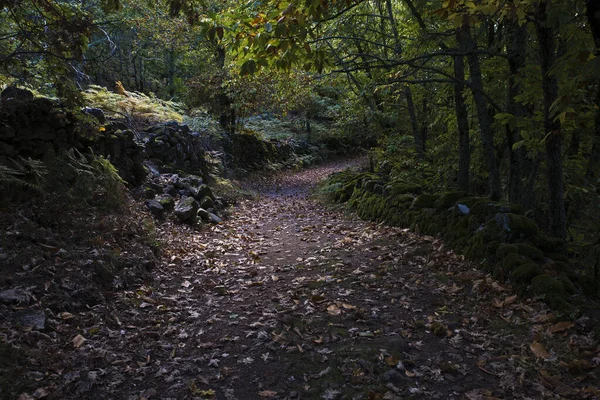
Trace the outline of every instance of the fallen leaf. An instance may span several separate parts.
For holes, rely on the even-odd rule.
[[[496,308],[502,308],[504,304],[503,303],[502,301],[496,298],[495,297],[492,301],[492,306]]]
[[[72,340],[72,342],[75,348],[78,348],[82,346],[86,341],[86,340],[82,335],[78,334]]]
[[[336,316],[341,314],[341,310],[340,309],[337,305],[333,304],[331,304],[331,305],[327,307],[327,312],[331,315],[332,315]]]
[[[267,390],[263,391],[261,391],[257,394],[261,397],[264,398],[271,398],[276,396],[278,392]]]
[[[556,333],[560,332],[565,331],[573,327],[574,325],[573,323],[565,321],[561,322],[558,322],[548,329],[550,333]]]
[[[509,305],[515,302],[517,298],[517,295],[513,295],[508,297],[503,301],[504,305]]]
[[[60,319],[67,320],[73,318],[73,314],[72,314],[68,312],[63,312],[58,315],[62,318]]]
[[[545,359],[549,359],[551,356],[540,342],[533,342],[530,346],[530,350],[533,352],[536,357]]]

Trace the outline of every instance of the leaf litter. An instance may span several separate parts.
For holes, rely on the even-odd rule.
[[[103,299],[81,308],[47,310],[51,327],[44,332],[1,324],[1,341],[43,358],[40,362],[26,357],[23,378],[32,382],[20,398],[74,399],[83,397],[93,399],[338,399],[465,398],[470,399],[521,398],[598,398],[600,351],[590,320],[556,316],[539,300],[517,297],[509,284],[500,284],[448,249],[438,237],[422,237],[406,230],[363,221],[344,211],[327,206],[309,195],[314,184],[330,173],[355,164],[337,162],[291,174],[282,174],[266,179],[256,176],[241,184],[258,195],[240,201],[224,223],[197,229],[165,221],[156,228],[164,248],[150,279],[119,289],[101,288]],[[23,301],[43,303],[33,298],[43,289],[35,288],[21,289]]]

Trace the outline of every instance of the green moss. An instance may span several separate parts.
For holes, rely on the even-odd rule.
[[[503,244],[498,247],[498,248],[495,255],[496,256],[496,260],[504,260],[508,254],[516,254],[518,253],[518,249],[517,245],[511,244]]]
[[[543,274],[542,268],[538,264],[534,263],[528,263],[515,267],[511,274],[511,278],[514,282],[526,284],[530,282],[537,276]]]
[[[547,275],[538,275],[532,280],[531,285],[531,289],[532,293],[536,295],[553,296],[560,296],[564,294],[564,289],[563,285],[561,281]]]
[[[571,280],[567,277],[566,276],[562,276],[558,278],[560,282],[561,282],[563,286],[564,292],[570,295],[572,295],[576,293],[576,289],[574,285]]]
[[[564,254],[558,253],[547,253],[547,256],[555,261],[567,263],[569,262],[568,256],[567,258]]]
[[[417,210],[423,209],[426,208],[434,208],[436,200],[439,198],[439,195],[433,194],[422,194],[417,197],[414,200],[411,206],[412,209]]]
[[[392,196],[397,196],[397,195],[413,193],[414,194],[420,194],[424,188],[420,185],[416,184],[407,182],[400,181],[396,181],[390,183],[385,186],[385,193]]]
[[[440,210],[445,210],[452,206],[456,204],[457,200],[467,197],[469,193],[461,191],[455,192],[448,192],[443,194],[437,199],[435,203],[435,207]]]
[[[542,232],[537,233],[532,239],[531,237],[531,242],[537,247],[546,253],[552,253],[557,252],[558,249],[564,249],[564,243],[562,239],[551,237]]]
[[[510,272],[517,267],[527,263],[529,260],[525,257],[521,255],[514,253],[510,253],[503,259],[502,266],[506,274]]]
[[[496,265],[493,270],[492,275],[492,277],[496,280],[501,281],[499,282],[504,282],[505,278],[505,275],[503,267],[500,265]]]
[[[470,208],[471,209],[477,204],[481,202],[489,202],[490,200],[489,198],[485,197],[466,197],[458,199],[455,203],[456,204],[463,204]]]
[[[435,335],[439,337],[441,337],[446,336],[447,332],[447,326],[441,323],[437,322],[432,322],[430,328],[431,332]]]
[[[545,257],[543,251],[538,248],[526,243],[519,243],[516,245],[518,249],[518,253],[534,260],[541,260]]]

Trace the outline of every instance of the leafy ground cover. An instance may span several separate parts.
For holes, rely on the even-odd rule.
[[[258,195],[241,200],[224,223],[200,229],[167,221],[157,224],[156,234],[162,243],[162,257],[146,282],[130,283],[126,288],[104,287],[102,293],[107,300],[68,312],[48,308],[48,325],[43,331],[2,323],[3,351],[18,360],[19,369],[12,371],[12,381],[25,382],[21,398],[158,399],[367,399],[444,398],[488,399],[501,398],[598,398],[599,346],[591,324],[593,316],[556,314],[535,299],[517,297],[509,284],[500,284],[449,250],[439,238],[417,235],[406,230],[363,221],[339,209],[329,208],[308,195],[312,186],[320,179],[337,170],[361,164],[357,161],[330,164],[268,179],[253,178],[242,185]],[[44,308],[43,286],[27,289],[37,297],[30,300]],[[19,304],[1,305],[4,316],[18,311]],[[1,365],[3,376],[10,366]]]

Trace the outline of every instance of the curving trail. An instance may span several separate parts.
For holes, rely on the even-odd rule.
[[[256,199],[241,201],[228,221],[199,231],[166,223],[159,228],[165,243],[163,262],[157,269],[154,283],[119,297],[113,318],[121,323],[120,330],[102,330],[94,343],[104,351],[102,355],[72,360],[100,373],[85,398],[114,399],[402,399],[406,398],[447,399],[539,398],[551,393],[563,396],[558,385],[552,391],[538,383],[538,360],[530,350],[533,329],[543,332],[550,322],[548,311],[539,302],[522,303],[503,287],[445,248],[440,239],[420,237],[401,229],[365,222],[320,204],[309,196],[309,190],[318,179],[349,164],[337,163],[279,177],[270,183],[255,180],[245,185],[261,193]],[[541,325],[531,325],[536,317]]]

